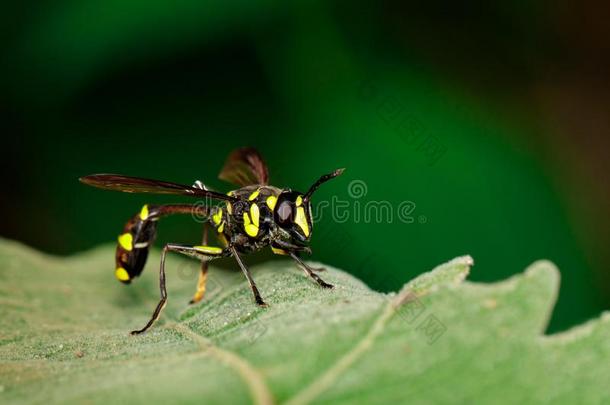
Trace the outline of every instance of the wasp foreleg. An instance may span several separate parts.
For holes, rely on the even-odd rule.
[[[252,277],[248,269],[243,262],[236,249],[232,245],[228,249],[230,250],[233,256],[236,260],[242,271],[247,279],[255,299],[256,304],[265,308],[267,305],[261,297],[258,289],[255,282]]]
[[[331,284],[327,283],[323,280],[314,272],[317,270],[311,267],[301,260],[295,252],[290,251],[289,254],[297,263],[309,277],[310,277],[319,285],[324,288],[328,288],[331,289],[335,287]]]
[[[303,252],[310,255],[312,252],[310,247],[308,246],[301,246],[288,242],[281,240],[276,240],[272,242],[272,247],[278,249],[288,252],[290,251],[297,252]]]

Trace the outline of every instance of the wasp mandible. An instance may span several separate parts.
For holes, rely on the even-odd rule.
[[[79,178],[81,182],[98,188],[133,193],[146,193],[184,195],[205,199],[206,204],[144,205],[141,210],[128,221],[117,240],[115,277],[127,284],[140,275],[146,262],[149,250],[156,237],[158,220],[171,214],[190,214],[205,218],[202,245],[193,245],[169,243],[164,246],[161,256],[159,281],[161,298],[148,323],[141,329],[132,331],[131,334],[141,334],[150,328],[159,317],[167,301],[165,277],[165,260],[168,252],[175,252],[199,259],[202,263],[196,290],[191,303],[199,302],[204,296],[210,260],[229,256],[234,258],[248,281],[256,303],[260,306],[266,306],[248,269],[240,255],[257,251],[269,246],[274,254],[289,255],[305,273],[323,288],[334,288],[315,273],[325,269],[312,268],[300,259],[299,253],[312,254],[309,245],[312,232],[311,197],[321,184],[340,175],[345,169],[339,169],[322,176],[304,193],[275,187],[268,184],[268,169],[261,155],[253,148],[242,148],[231,152],[218,178],[242,187],[224,194],[210,190],[198,181],[192,186],[163,181],[112,174],[97,174]],[[209,246],[207,240],[208,227],[214,227],[220,246]],[[212,206],[212,200],[221,200],[225,205]]]

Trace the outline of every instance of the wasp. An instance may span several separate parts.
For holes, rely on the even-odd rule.
[[[261,155],[253,148],[239,148],[230,154],[220,172],[219,178],[240,187],[225,194],[211,190],[198,180],[191,186],[157,180],[112,174],[94,174],[78,179],[83,183],[98,188],[133,193],[145,193],[183,195],[203,199],[203,203],[157,205],[147,204],[127,222],[118,238],[115,259],[116,263],[115,276],[119,281],[128,284],[142,273],[149,251],[156,237],[158,220],[173,214],[187,214],[204,219],[202,245],[168,243],[162,249],[159,275],[160,299],[150,319],[143,328],[132,331],[132,335],[141,334],[150,328],[159,317],[167,301],[165,262],[167,252],[175,252],[201,260],[201,265],[196,291],[190,303],[197,303],[204,297],[208,272],[208,261],[224,257],[233,257],[247,279],[257,305],[267,307],[249,270],[241,256],[268,247],[276,254],[290,256],[303,271],[322,288],[334,288],[315,273],[325,270],[311,267],[300,258],[301,253],[311,254],[310,241],[312,232],[311,197],[321,184],[342,174],[343,168],[322,176],[304,193],[287,188],[282,189],[268,184],[268,168]],[[215,230],[219,246],[208,245],[208,227]],[[214,200],[218,200],[220,204],[214,206]]]

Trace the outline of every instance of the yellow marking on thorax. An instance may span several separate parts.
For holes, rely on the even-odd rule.
[[[124,233],[118,237],[118,242],[121,247],[127,251],[131,251],[133,248],[133,238],[131,234],[129,233]]]
[[[149,215],[149,209],[147,204],[142,207],[142,208],[139,215],[141,220],[144,221],[146,221]]]
[[[253,224],[245,224],[244,227],[245,230],[248,235],[252,237],[256,237],[258,233],[258,227],[254,226]]]
[[[259,208],[257,204],[252,204],[250,208],[250,216],[253,224],[257,227],[259,227],[259,221],[260,213]]]
[[[211,246],[194,246],[194,249],[206,254],[212,254],[216,255],[222,253],[222,248]]]
[[[224,222],[223,219],[223,211],[222,209],[218,209],[218,210],[214,215],[213,213],[212,220],[215,225],[216,225],[218,233],[222,233],[224,229],[225,220]]]
[[[216,213],[214,215],[213,213],[212,219],[215,225],[216,223],[217,227],[221,222],[223,216],[223,212],[222,209],[218,209]]]
[[[123,281],[128,281],[130,278],[128,272],[122,267],[118,267],[115,271],[115,276],[118,280]]]
[[[250,194],[250,196],[248,198],[249,201],[251,201],[255,200],[258,196],[260,192],[260,189],[257,189],[257,190]]]
[[[305,236],[308,237],[310,233],[309,225],[308,225],[306,217],[304,208],[301,206],[302,207],[297,207],[297,210],[294,222],[302,229]]]
[[[232,214],[232,204],[229,202],[228,201],[226,205],[228,214]]]
[[[266,203],[270,210],[273,211],[276,205],[277,201],[277,197],[273,195],[271,195],[266,199]]]
[[[259,226],[259,210],[257,204],[253,204],[250,208],[250,215],[245,212],[243,213],[244,229],[247,234],[252,237],[256,237],[258,233],[259,229],[258,224]]]
[[[303,200],[301,196],[297,196],[296,200],[295,201],[297,207],[302,205]]]

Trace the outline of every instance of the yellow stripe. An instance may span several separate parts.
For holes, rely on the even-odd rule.
[[[273,211],[277,202],[277,197],[273,195],[271,195],[267,198],[266,202],[267,206]]]
[[[218,254],[222,253],[222,248],[210,246],[194,246],[195,249],[202,252],[202,253],[211,254]]]
[[[123,281],[127,281],[130,279],[129,275],[125,269],[121,267],[120,267],[115,270],[115,276],[118,280]]]
[[[249,197],[248,199],[251,201],[252,201],[257,198],[260,192],[260,189],[258,189],[252,193]]]
[[[118,242],[121,247],[127,251],[131,251],[133,248],[133,238],[131,234],[129,233],[124,233],[118,237]]]
[[[302,205],[302,203],[303,201],[301,196],[297,196],[296,200],[295,201],[297,207]]]
[[[274,254],[281,255],[286,255],[288,254],[285,250],[273,247],[271,247],[271,249]]]
[[[294,222],[302,229],[305,236],[308,237],[310,233],[309,227],[307,221],[305,214],[304,208],[302,207],[298,207],[297,210],[296,216]]]
[[[143,206],[140,213],[140,218],[142,221],[146,221],[149,215],[149,211],[148,206],[147,204]]]
[[[258,227],[252,224],[249,224],[244,226],[244,228],[247,234],[252,237],[256,237],[258,233]]]
[[[218,209],[218,210],[214,215],[213,213],[212,219],[214,223],[214,224],[219,225],[221,221],[223,216],[223,212],[222,209]]]
[[[226,223],[224,222],[217,228],[217,232],[220,233],[222,233],[224,229],[224,225]]]
[[[250,209],[250,213],[251,219],[253,224],[257,227],[259,226],[259,218],[260,214],[258,206],[256,203],[255,203],[251,205]]]
[[[245,233],[252,237],[256,237],[258,233],[258,226],[257,226],[253,224],[252,223],[248,214],[244,212],[243,215],[244,227]]]

